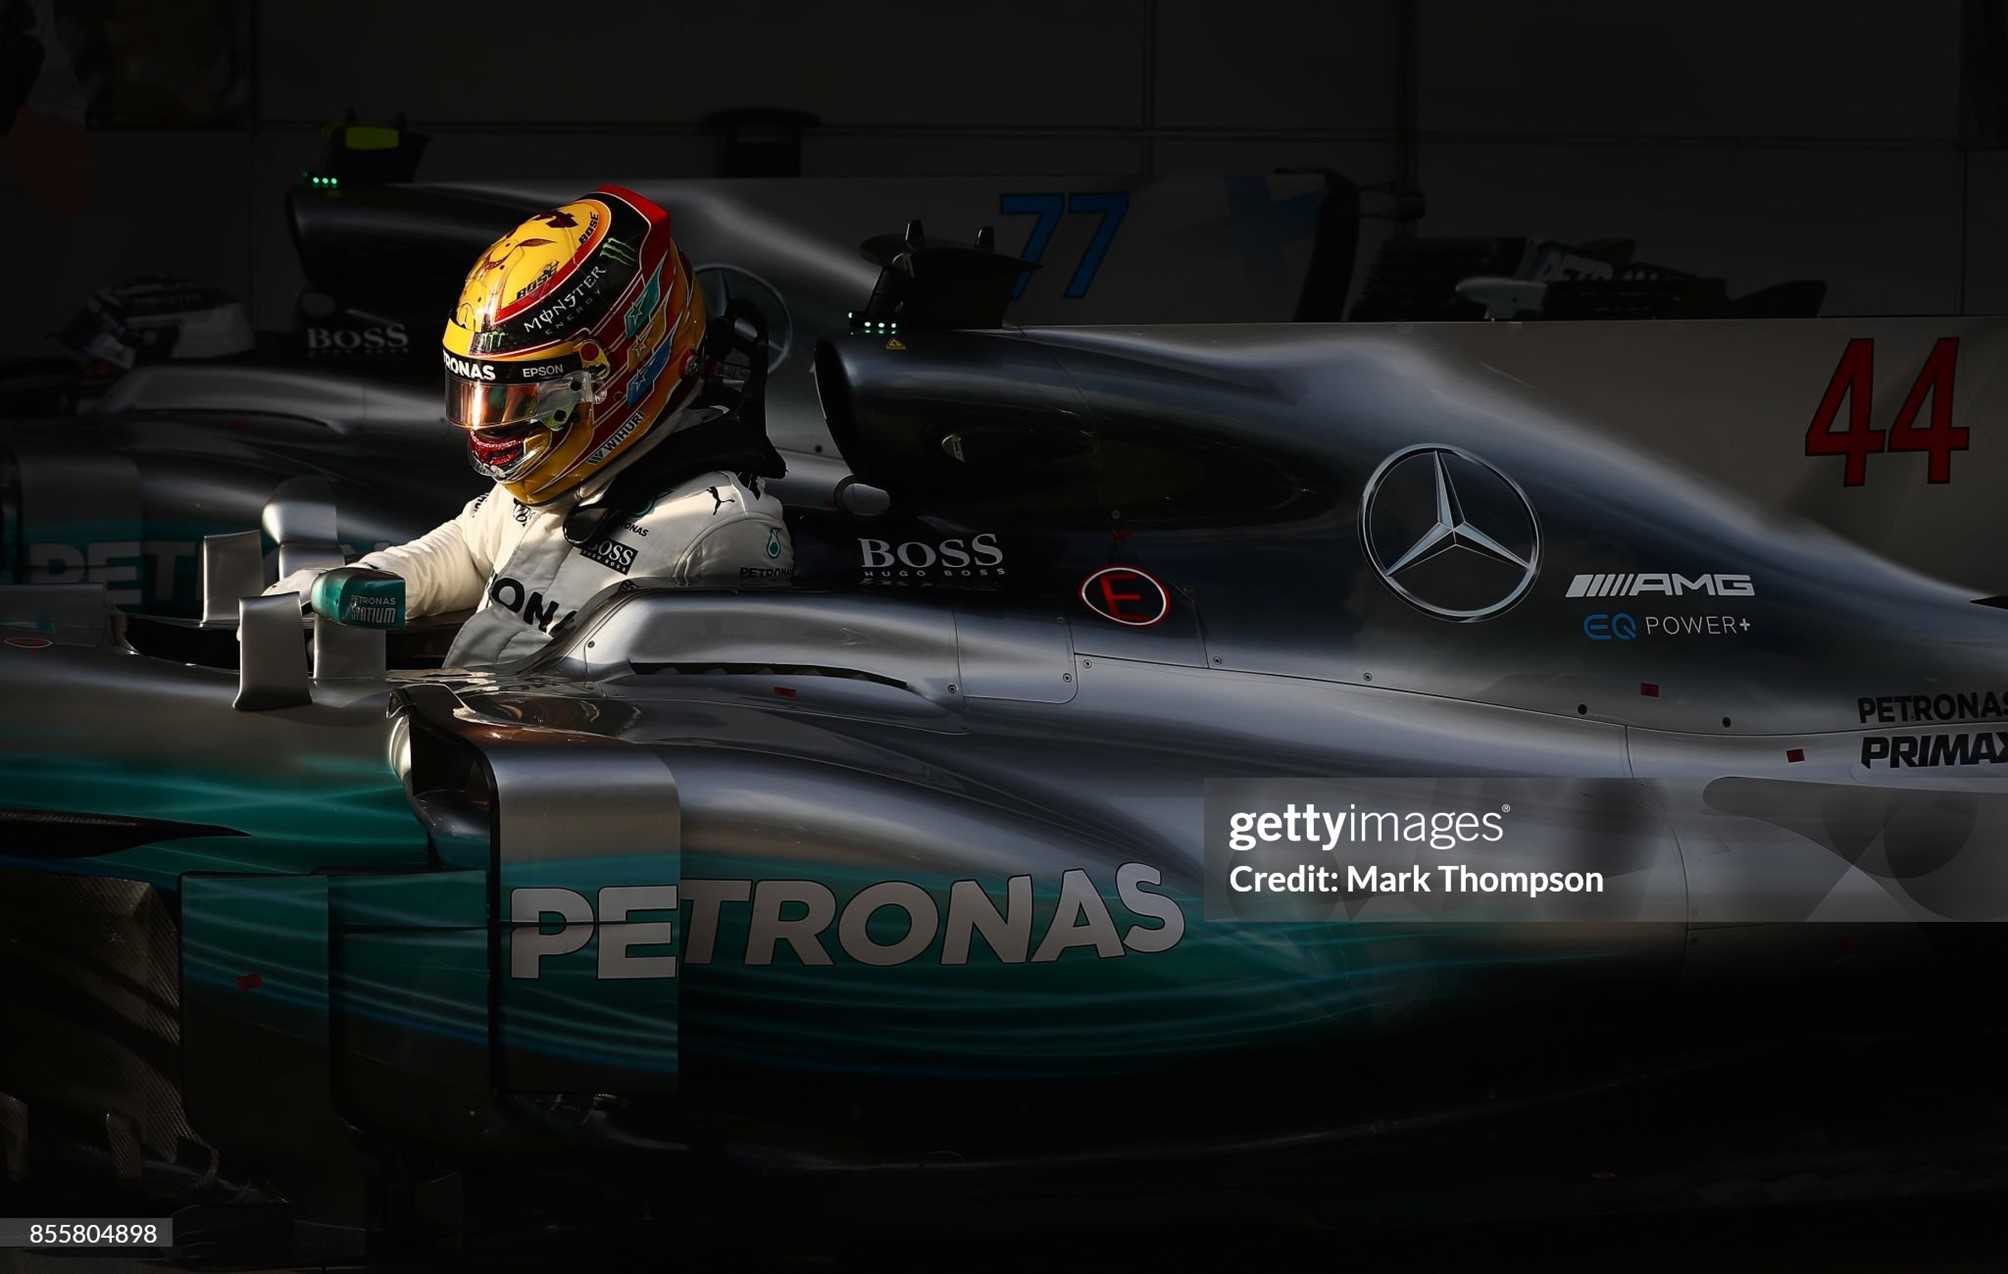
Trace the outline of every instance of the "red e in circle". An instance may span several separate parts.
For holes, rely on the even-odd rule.
[[[1169,614],[1169,595],[1164,586],[1151,575],[1136,568],[1118,566],[1105,568],[1092,574],[1083,581],[1080,592],[1083,603],[1100,616],[1125,626],[1146,627],[1160,623]]]

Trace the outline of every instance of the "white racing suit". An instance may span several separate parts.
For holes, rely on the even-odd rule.
[[[678,482],[635,517],[616,519],[612,531],[581,549],[566,540],[565,516],[603,491],[580,501],[567,497],[538,508],[517,503],[500,485],[469,502],[457,516],[411,542],[365,554],[354,564],[388,571],[406,580],[406,614],[415,617],[480,606],[460,631],[445,660],[448,666],[471,668],[514,660],[542,646],[592,597],[625,578],[731,582],[785,578],[793,575],[793,553],[780,502],[755,479],[750,486],[728,471],[712,471]],[[317,570],[290,575],[267,592],[309,591]]]

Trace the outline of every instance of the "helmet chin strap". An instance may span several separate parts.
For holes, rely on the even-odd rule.
[[[700,391],[706,383],[702,377],[692,376],[674,391],[668,403],[652,424],[617,456],[598,467],[571,487],[536,505],[541,508],[567,508],[591,501],[605,491],[616,477],[674,433],[722,414],[724,409],[714,410],[699,406]]]
[[[756,485],[760,478],[780,478],[786,474],[786,463],[767,438],[764,402],[766,355],[764,322],[742,302],[733,302],[713,353],[719,358],[735,350],[746,357],[743,382],[727,374],[707,378],[669,419],[657,423],[649,438],[611,472],[581,487],[579,502],[565,515],[565,537],[576,546],[593,543],[619,525],[619,517],[676,483],[710,470],[727,470]],[[736,337],[732,331],[739,317],[746,317],[752,335]]]
[[[722,413],[710,411],[695,412],[686,397],[684,404],[669,410],[648,429],[645,434],[621,454],[576,487],[570,494],[574,504],[589,503],[607,490],[615,478],[635,463],[655,450],[678,431]]]

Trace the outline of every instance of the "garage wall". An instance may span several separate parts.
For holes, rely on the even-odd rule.
[[[568,28],[546,2],[491,0],[477,8],[400,0],[258,0],[257,127],[239,133],[98,135],[99,200],[81,222],[33,211],[0,179],[0,212],[27,218],[0,264],[10,294],[48,299],[31,314],[0,306],[0,348],[13,349],[69,312],[90,285],[154,269],[191,273],[255,298],[261,323],[281,324],[298,277],[278,210],[284,188],[319,155],[318,125],[351,105],[367,120],[401,111],[433,138],[426,178],[679,176],[715,172],[720,142],[703,117],[741,105],[792,107],[822,116],[802,151],[807,175],[1262,172],[1281,166],[1337,167],[1367,185],[1401,175],[1401,24],[1406,2],[1417,49],[1407,167],[1429,200],[1419,233],[1635,239],[1640,258],[1729,277],[1732,293],[1809,275],[1830,281],[1829,313],[2008,310],[2008,155],[1957,148],[1960,0],[1692,0],[1680,5],[1595,5],[1576,0],[1236,0],[1022,0],[1007,7],[913,10],[773,0],[758,9],[678,3],[620,5]],[[1362,262],[1392,226],[1370,221]]]
[[[1337,167],[1368,183],[1393,177],[1395,0],[1323,5],[1252,0],[1224,22],[1221,6],[1190,0],[1029,0],[996,10],[943,8],[921,15],[790,0],[764,5],[756,21],[730,6],[632,5],[613,32],[598,31],[514,82],[494,78],[495,61],[469,52],[547,33],[549,5],[513,0],[484,4],[478,25],[441,6],[362,1],[269,5],[261,10],[259,183],[277,187],[318,155],[318,124],[350,104],[367,120],[402,112],[433,138],[423,172],[428,178],[574,177],[587,184],[635,173],[700,176],[715,172],[721,144],[704,117],[737,106],[783,107],[814,113],[824,122],[804,139],[803,172],[810,176],[1265,172],[1280,166]],[[282,228],[260,230],[256,246],[262,310],[297,284]],[[1277,41],[1275,31],[1295,28],[1303,39]],[[354,31],[381,33],[358,45]]]
[[[60,353],[46,337],[67,324],[93,287],[151,274],[170,274],[205,281],[240,296],[250,296],[254,284],[253,215],[277,198],[252,198],[249,138],[241,132],[100,132],[91,136],[93,192],[87,209],[77,216],[59,216],[34,203],[8,174],[0,174],[0,219],[8,228],[0,238],[0,356]]]
[[[1960,308],[1962,266],[1963,157],[1957,149],[1960,0],[1765,0],[1686,0],[1678,5],[1586,5],[1565,0],[1421,0],[1421,185],[1430,197],[1429,234],[1530,232],[1571,241],[1622,236],[1636,241],[1641,258],[1729,279],[1732,294],[1794,277],[1826,278],[1829,313],[1946,313]],[[1993,266],[1968,278],[1969,290],[2008,277]]]

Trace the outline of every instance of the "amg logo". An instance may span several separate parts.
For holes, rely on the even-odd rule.
[[[588,559],[624,575],[629,574],[638,551],[635,547],[609,539],[597,542],[582,550],[582,555]]]
[[[446,369],[456,375],[466,379],[493,381],[497,379],[497,370],[494,365],[460,358],[450,353],[441,353]]]
[[[1755,595],[1752,577],[1746,574],[1705,574],[1695,577],[1687,577],[1678,573],[1640,573],[1636,574],[1578,574],[1574,576],[1566,594],[1569,598],[1624,597],[1658,594],[1673,596],[1703,594],[1721,597],[1742,597]]]
[[[1889,769],[1989,765],[2008,762],[2008,732],[1988,731],[1984,732],[1881,736],[1867,736],[1862,741],[1859,763],[1872,769],[1879,760]]]

